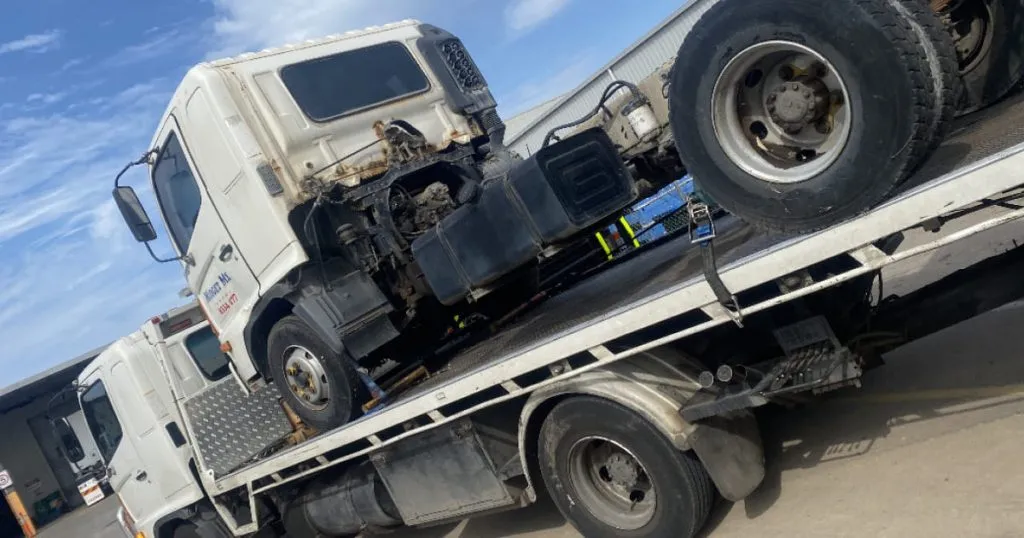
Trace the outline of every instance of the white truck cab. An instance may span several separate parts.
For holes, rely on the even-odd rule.
[[[188,283],[232,359],[240,379],[255,391],[272,379],[301,417],[314,428],[329,429],[357,417],[367,396],[365,371],[390,360],[411,361],[441,347],[451,319],[467,310],[492,318],[502,317],[536,295],[538,262],[606,221],[636,198],[638,189],[607,134],[598,128],[574,135],[522,159],[503,147],[504,126],[483,76],[456,37],[428,24],[406,21],[194,66],[181,81],[155,133],[150,152],[134,164],[147,164],[158,205]],[[117,184],[113,196],[137,239],[148,242],[157,236],[132,188]]]
[[[145,537],[174,536],[175,527],[196,525],[190,519],[196,505],[205,498],[184,422],[175,401],[176,397],[186,398],[221,379],[229,378],[228,360],[219,349],[219,343],[196,307],[177,310],[148,322],[139,330],[115,342],[96,358],[78,377],[79,401],[88,429],[106,465],[111,486],[122,504],[119,518],[134,537],[140,532]],[[191,392],[176,393],[162,370],[164,363],[172,373],[169,377]]]

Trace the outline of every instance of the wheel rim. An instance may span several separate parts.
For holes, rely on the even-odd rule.
[[[315,410],[321,410],[327,407],[330,395],[330,389],[325,369],[320,359],[309,350],[301,346],[290,346],[285,350],[284,375],[288,389],[304,407]]]
[[[569,451],[569,477],[582,504],[596,517],[606,524],[621,530],[634,530],[642,528],[653,519],[657,503],[657,498],[654,484],[643,465],[633,453],[618,443],[602,437],[590,436],[577,441]]]
[[[807,180],[819,174],[836,161],[848,141],[852,128],[849,93],[845,83],[837,70],[823,55],[801,44],[787,41],[769,41],[754,45],[740,52],[726,66],[716,81],[712,94],[712,117],[715,136],[729,159],[748,174],[771,183],[794,183]]]
[[[993,14],[989,2],[964,2],[955,8],[949,15],[951,20],[950,29],[957,55],[959,72],[962,76],[975,70],[982,62],[988,53],[992,42],[992,26]]]

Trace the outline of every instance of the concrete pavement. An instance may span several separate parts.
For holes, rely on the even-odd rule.
[[[118,504],[116,497],[111,496],[88,508],[83,507],[61,518],[40,530],[37,538],[127,538],[116,520],[116,515]]]

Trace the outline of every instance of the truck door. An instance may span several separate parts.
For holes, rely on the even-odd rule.
[[[246,319],[238,317],[244,303],[254,301],[258,293],[258,283],[244,256],[221,219],[220,211],[210,194],[206,178],[198,170],[189,148],[189,141],[184,138],[173,112],[161,131],[162,144],[157,160],[152,169],[152,180],[156,196],[173,244],[178,253],[185,256],[185,271],[188,284],[205,310],[215,328],[227,339],[242,332]],[[241,373],[249,373],[244,365],[238,365]]]
[[[92,435],[108,468],[110,485],[119,496],[132,517],[137,519],[144,518],[158,510],[163,501],[158,488],[152,484],[134,444],[126,436],[126,429],[113,405],[104,380],[98,379],[90,384],[80,399],[82,408]]]

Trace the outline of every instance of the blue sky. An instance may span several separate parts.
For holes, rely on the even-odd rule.
[[[681,5],[679,0],[357,0],[177,0],[172,2],[36,0],[6,10],[0,28],[0,347],[0,388],[132,332],[145,320],[185,301],[177,295],[185,283],[177,264],[157,264],[131,238],[109,198],[113,176],[123,164],[143,153],[169,96],[181,75],[197,61],[407,18],[415,18],[441,26],[461,37],[486,75],[505,117],[572,88]],[[138,171],[127,180],[138,186],[145,180]]]

